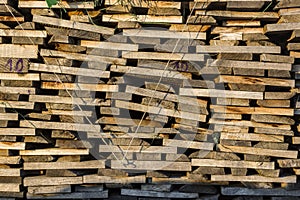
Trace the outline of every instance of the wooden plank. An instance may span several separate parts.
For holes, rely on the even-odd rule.
[[[215,10],[211,10],[213,11],[208,11],[207,10],[206,15],[211,16],[226,18],[237,19],[257,19],[257,18],[261,20],[272,20],[276,21],[279,17],[278,13],[276,12],[245,12],[233,11]]]
[[[280,160],[281,159],[277,160],[277,164],[278,163],[280,168],[296,168],[300,167],[300,160],[298,159],[288,159]]]
[[[5,29],[0,29],[0,36],[7,37],[36,37],[45,38],[47,37],[47,33],[46,31],[32,30],[21,30]]]
[[[27,188],[28,192],[28,193],[33,194],[49,194],[66,193],[71,193],[71,186],[69,185],[59,185],[55,186],[42,186],[44,187],[36,186],[32,186]]]
[[[221,187],[221,191],[223,195],[227,195],[231,196],[232,195],[251,196],[260,196],[258,197],[265,196],[280,196],[284,197],[295,196],[299,196],[300,192],[300,190],[288,190],[284,188],[255,188],[229,187]]]
[[[135,44],[125,43],[112,42],[108,42],[100,41],[100,42],[88,40],[81,40],[80,43],[81,46],[84,46],[90,48],[110,49],[113,50],[130,51],[138,51],[139,45]]]
[[[231,146],[223,145],[219,144],[218,147],[221,150],[219,151],[228,152],[241,153],[255,155],[259,155],[276,157],[289,158],[297,158],[298,152],[299,151],[281,150],[268,149],[249,147],[235,146]]]
[[[265,25],[264,29],[264,33],[266,34],[277,33],[282,33],[282,32],[298,30],[300,29],[300,23],[283,23],[279,24],[269,24]]]
[[[73,2],[61,1],[60,0],[59,5],[53,5],[52,8],[56,8],[73,9],[94,9],[95,6],[93,1],[79,2]],[[27,1],[19,1],[18,7],[21,8],[32,8],[30,9],[37,8],[48,8],[47,2],[43,1],[31,1],[25,0]]]
[[[195,54],[183,53],[171,53],[153,52],[122,52],[122,58],[131,59],[137,59],[156,60],[165,60],[188,61],[204,61],[204,55]]]
[[[108,192],[108,190],[104,190],[106,191],[88,192],[73,192],[69,194],[54,194],[56,195],[50,194],[36,194],[34,195],[30,193],[27,193],[26,198],[29,199],[67,199],[81,199],[90,198],[95,199],[99,198],[102,199],[102,198],[106,199],[109,197]]]
[[[40,79],[40,78],[39,74],[31,73],[24,74],[10,73],[0,73],[0,79],[3,80],[16,80],[33,81],[39,81]]]
[[[41,87],[43,89],[62,90],[71,90],[88,91],[92,91],[111,92],[118,92],[119,90],[119,86],[117,85],[98,84],[93,84],[75,83],[65,83],[47,82],[42,82]]]
[[[59,185],[63,185],[82,184],[83,182],[82,177],[51,177],[41,176],[38,176],[34,177],[25,177],[24,180],[24,186],[44,186]]]
[[[257,92],[237,91],[222,90],[216,89],[204,89],[184,88],[180,88],[179,95],[185,96],[189,96],[208,97],[232,98],[249,99],[263,99],[263,93],[261,92]]]
[[[91,55],[87,54],[73,53],[68,52],[60,51],[45,49],[41,49],[40,53],[42,57],[43,56],[58,57],[62,57],[68,59],[83,61],[87,62],[92,61],[103,63],[117,64],[124,65],[126,64],[126,60],[121,58],[117,58],[102,56]]]
[[[60,19],[56,18],[43,16],[33,15],[33,17],[32,21],[38,23],[39,23],[56,26],[60,27],[73,29],[86,31],[90,32],[103,34],[112,35],[114,34],[114,29],[100,26],[97,26],[89,24],[83,23],[67,20]]]
[[[209,150],[213,150],[214,146],[214,143],[203,142],[189,141],[174,139],[163,139],[163,145],[166,146],[185,148],[196,149]]]
[[[83,177],[83,183],[116,183],[116,182],[120,184],[135,183],[146,183],[146,177],[143,175],[128,177],[124,177],[120,176],[116,177],[110,176],[106,176],[90,175],[86,175],[84,176]]]
[[[13,192],[20,192],[20,184],[16,183],[0,183],[0,192],[8,192],[8,191],[12,193]]]
[[[295,87],[295,80],[289,80],[274,78],[260,78],[256,77],[240,76],[233,76],[219,75],[215,80],[216,83],[235,83],[239,84],[240,83],[252,85],[268,85],[272,86],[291,87]]]
[[[296,176],[278,177],[267,177],[255,175],[247,176],[243,176],[225,175],[211,175],[211,180],[214,181],[230,181],[234,182],[238,181],[243,182],[248,182],[273,183],[297,183]]]
[[[34,170],[53,169],[92,169],[105,168],[105,161],[103,160],[97,160],[95,161],[74,162],[55,162],[51,163],[39,162],[35,163],[37,162],[24,163],[24,165],[23,169],[26,170]]]
[[[127,101],[116,100],[115,102],[115,106],[118,108],[128,109],[129,110],[134,110],[144,112],[146,112],[159,115],[174,117],[189,119],[198,121],[205,122],[206,120],[206,115],[191,113],[169,109],[162,108],[154,106],[149,106],[143,105],[136,103],[127,102]]]
[[[268,63],[264,62],[246,61],[239,61],[227,60],[217,59],[219,60],[208,59],[207,62],[207,66],[212,67],[222,67],[231,68],[250,69],[261,69],[268,70],[272,69],[277,70],[282,70],[291,71],[292,67],[292,65],[288,63]]]
[[[195,199],[199,197],[199,194],[197,193],[192,193],[174,192],[162,192],[150,191],[152,192],[135,189],[121,189],[121,195],[132,196],[136,196],[141,197],[139,196],[148,197],[152,197],[154,196],[158,198],[172,198],[189,199]]]
[[[123,35],[126,36],[144,37],[157,38],[162,38],[169,39],[173,38],[178,39],[191,39],[206,40],[206,33],[190,32],[184,32],[168,31],[164,31],[146,30],[133,29],[129,29],[127,30],[123,30]]]
[[[121,2],[117,0],[107,0],[106,2],[105,0],[105,5],[111,5],[109,6],[116,5],[129,5],[134,7],[145,8],[159,7],[160,8],[172,8],[181,9],[181,2],[167,1],[151,1],[145,2],[137,0],[134,0],[130,2]]]
[[[227,106],[211,105],[210,108],[214,110],[214,112],[226,113],[243,114],[261,114],[272,115],[276,115],[293,116],[294,114],[294,109],[288,108],[273,108],[255,107],[243,107],[231,106]]]
[[[177,148],[175,147],[154,146],[122,146],[104,145],[100,145],[99,148],[99,152],[104,153],[109,153],[114,152],[118,153],[119,152],[124,153],[122,152],[127,152],[132,153],[130,152],[147,153],[158,153],[156,152],[163,153],[172,153],[176,154],[177,152]],[[124,156],[123,154],[122,156]]]
[[[275,163],[273,162],[263,162],[245,161],[237,161],[225,160],[207,159],[192,159],[192,166],[211,167],[219,167],[238,168],[244,168],[263,169],[275,169]]]
[[[38,46],[36,45],[26,45],[8,44],[0,44],[0,57],[13,58],[27,58],[25,59],[34,58],[38,58]],[[1,21],[1,16],[0,19]]]
[[[25,143],[23,142],[0,142],[0,149],[4,149],[15,150],[24,150],[25,148]]]
[[[35,134],[35,129],[25,128],[0,128],[0,135],[1,135],[5,136],[3,135],[16,136],[34,136]]]
[[[191,165],[189,162],[181,162],[157,161],[132,161],[132,164],[127,165],[117,160],[112,160],[111,163],[111,168],[114,169],[133,170],[140,170],[144,171],[148,170],[152,171],[154,170],[173,171],[190,171],[192,170]]]
[[[222,132],[221,135],[220,139],[223,140],[233,140],[250,141],[256,141],[273,142],[284,142],[284,136],[273,135],[267,134],[269,135],[263,134],[243,133],[228,133]]]
[[[209,46],[197,45],[196,48],[196,52],[199,53],[242,53],[249,53],[258,54],[267,53],[280,54],[281,52],[281,48],[278,46],[235,46]]]
[[[21,157],[19,156],[0,156],[0,164],[20,164],[21,160]]]
[[[149,23],[177,23],[179,24],[183,23],[183,17],[181,16],[164,16],[146,15],[142,15],[124,14],[104,14],[102,19],[103,21],[108,23],[117,22],[121,21],[121,22],[125,21],[125,22],[129,21],[130,22]]]
[[[52,155],[87,155],[89,154],[89,150],[87,149],[69,149],[51,148],[47,148],[43,149],[29,150],[24,150],[20,151],[20,155],[25,156],[35,156]]]

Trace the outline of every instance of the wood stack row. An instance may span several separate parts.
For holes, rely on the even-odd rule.
[[[62,1],[49,10],[45,0],[34,1],[20,0],[15,4],[0,0],[1,17],[0,34],[0,81],[0,99],[0,197],[12,199],[97,199],[101,198],[120,199],[219,199],[220,195],[227,196],[251,196],[255,199],[264,199],[261,196],[298,196],[297,181],[300,165],[298,158],[298,117],[293,115],[298,113],[297,82],[298,67],[297,20],[297,1],[284,1],[276,2],[268,0],[244,1],[197,0],[188,2],[180,1],[123,1],[105,0],[102,5],[100,1]],[[293,192],[285,190],[293,188]]]

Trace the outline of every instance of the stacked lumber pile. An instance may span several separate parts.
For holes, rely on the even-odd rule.
[[[0,42],[1,79],[0,95],[0,199],[116,199],[215,199],[224,198],[238,199],[251,195],[253,199],[263,199],[263,195],[279,200],[283,196],[299,196],[297,177],[300,173],[300,163],[298,159],[299,141],[299,125],[298,79],[300,70],[298,62],[298,12],[300,5],[296,0],[273,1],[269,0],[241,1],[230,0],[160,1],[120,1],[116,0],[94,1],[61,1],[50,9],[45,0],[11,2],[0,0]]]

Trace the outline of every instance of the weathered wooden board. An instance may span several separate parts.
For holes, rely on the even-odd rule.
[[[45,163],[41,162],[41,163],[38,162],[24,163],[24,170],[33,170],[52,169],[92,169],[105,168],[105,164],[103,160],[97,160],[95,161],[76,162],[63,162]]]
[[[72,9],[94,9],[95,6],[93,1],[79,2],[72,2],[62,1],[58,3],[60,4],[58,5],[53,5],[52,9],[53,8],[57,8]],[[20,8],[48,8],[47,2],[45,1],[28,1],[20,0],[18,6]]]
[[[275,163],[273,162],[263,162],[245,161],[237,161],[225,160],[207,159],[192,159],[192,166],[214,167],[221,167],[240,168],[244,168],[263,169],[275,169]]]
[[[277,178],[260,176],[255,175],[249,176],[242,176],[224,175],[212,175],[211,177],[212,181],[235,181],[250,182],[254,182],[279,183],[296,183],[296,176],[278,177]]]

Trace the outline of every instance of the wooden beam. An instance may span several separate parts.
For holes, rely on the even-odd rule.
[[[262,134],[244,133],[228,133],[222,132],[221,135],[220,139],[223,140],[232,140],[249,141],[255,141],[272,142],[284,142],[284,136],[273,135],[267,134]]]
[[[255,175],[247,176],[243,176],[225,175],[211,175],[211,180],[214,181],[223,181],[238,182],[236,181],[245,182],[251,182],[270,183],[295,183],[297,182],[296,178],[297,178],[296,176],[278,177],[267,177]]]
[[[60,1],[57,5],[53,5],[52,8],[56,8],[73,9],[94,9],[95,6],[93,1],[79,2],[74,2]],[[32,8],[30,9],[37,8],[48,8],[47,2],[45,1],[31,1],[25,0],[27,1],[19,1],[18,7],[21,8]]]
[[[24,163],[24,165],[23,169],[26,170],[34,170],[53,169],[96,169],[105,168],[105,161],[103,160],[97,160],[95,161],[74,162],[52,162],[54,163],[36,162]]]
[[[128,177],[116,176],[118,177],[108,176],[88,175],[85,175],[84,177],[83,175],[83,183],[89,183],[87,184],[96,183],[107,183],[105,184],[112,183],[126,184],[128,183],[132,184],[133,183],[146,183],[146,177],[143,175]]]
[[[209,46],[197,45],[196,48],[196,52],[199,53],[205,53],[203,54],[212,53],[249,53],[258,54],[267,53],[280,54],[281,52],[281,48],[278,46],[235,46]]]
[[[118,92],[119,90],[119,86],[117,85],[98,84],[94,84],[76,83],[65,83],[47,82],[42,82],[41,88],[43,89],[60,90],[71,90],[88,91],[92,91],[111,92]]]
[[[214,144],[215,143],[201,142],[193,141],[189,141],[174,139],[163,139],[163,145],[166,146],[170,146],[182,148],[198,149],[207,150],[213,150]]]
[[[17,59],[24,58],[28,59],[31,58],[38,58],[38,46],[36,45],[27,45],[9,44],[0,44],[0,57],[13,58],[19,58]],[[0,19],[1,21],[1,16]]]
[[[37,176],[33,177],[25,177],[24,180],[24,186],[43,186],[60,185],[65,185],[82,184],[83,182],[82,177],[52,177],[40,176]]]
[[[192,193],[174,192],[162,192],[150,191],[152,192],[135,189],[121,189],[121,195],[132,196],[136,196],[141,197],[139,196],[146,197],[152,197],[154,196],[160,198],[172,198],[189,199],[195,199],[199,197],[199,194],[197,193]]]
[[[104,14],[102,19],[104,23],[105,22],[118,22],[127,21],[131,22],[148,23],[175,23],[182,24],[183,20],[183,17],[181,16],[164,16],[146,15],[142,15],[124,14]]]
[[[112,42],[97,41],[85,40],[81,40],[80,43],[81,46],[84,46],[89,48],[93,48],[108,49],[113,50],[130,51],[138,51],[139,45],[135,44],[124,43]]]
[[[28,150],[24,150],[20,151],[20,155],[23,156],[35,156],[52,155],[59,155],[61,156],[66,155],[70,156],[71,155],[87,155],[89,154],[89,150],[87,149],[70,149],[52,148],[46,148],[44,149]]]

